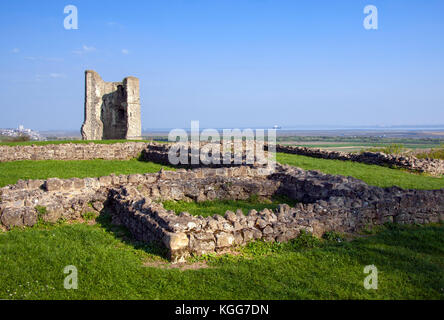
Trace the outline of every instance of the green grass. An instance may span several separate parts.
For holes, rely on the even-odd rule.
[[[438,148],[434,148],[427,152],[424,152],[416,154],[415,156],[419,158],[423,158],[439,159],[444,160],[444,144],[440,144],[442,145]]]
[[[0,162],[0,187],[9,184],[14,184],[20,179],[45,179],[51,177],[65,178],[78,177],[95,177],[108,175],[112,173],[117,174],[126,174],[156,172],[163,167],[173,171],[173,167],[163,166],[155,163],[139,161],[135,159],[129,160],[98,160],[61,161],[63,160],[24,161]],[[444,178],[440,178],[423,175],[413,174],[406,171],[379,166],[347,161],[320,159],[297,155],[278,153],[277,158],[278,162],[295,166],[308,170],[319,170],[326,173],[350,176],[363,180],[369,184],[382,187],[397,186],[402,188],[421,189],[437,189],[444,188]]]
[[[382,187],[398,186],[407,189],[439,189],[444,188],[444,177],[433,177],[425,175],[414,174],[404,170],[394,169],[386,167],[349,161],[323,159],[291,154],[277,153],[277,162],[294,166],[307,170],[318,170],[325,173],[332,174],[337,174],[347,176],[352,176],[362,180],[370,185]]]
[[[193,260],[206,260],[209,268],[190,270],[170,269],[143,266],[145,261],[163,262],[163,252],[154,246],[146,246],[130,241],[124,229],[110,226],[109,220],[102,217],[97,225],[78,224],[34,227],[23,230],[16,229],[0,234],[0,299],[7,299],[444,299],[444,226],[406,227],[393,227],[382,231],[373,236],[360,238],[350,242],[340,242],[315,239],[307,234],[287,244],[253,243],[240,250],[240,255],[208,256]],[[375,264],[378,269],[378,290],[366,290],[363,286],[365,265]],[[64,267],[72,264],[78,269],[78,290],[66,290],[63,286],[64,279],[67,275],[63,273]]]
[[[215,214],[222,215],[228,210],[235,212],[237,209],[241,209],[245,215],[250,210],[255,209],[253,210],[259,211],[266,208],[271,209],[277,208],[278,204],[285,203],[291,206],[295,206],[295,201],[285,197],[276,197],[271,200],[265,199],[261,200],[256,197],[252,197],[247,200],[221,200],[197,202],[173,201],[175,200],[164,201],[163,204],[164,208],[168,210],[173,210],[178,214],[181,212],[187,212],[198,217],[200,215],[204,217],[211,216]]]
[[[398,155],[406,151],[406,150],[403,144],[391,144],[381,147],[377,147],[362,149],[360,153],[369,152],[381,152],[387,154],[393,154]]]
[[[96,177],[109,175],[113,173],[117,175],[122,174],[144,173],[157,172],[163,167],[172,170],[173,168],[155,163],[139,161],[135,159],[125,161],[115,160],[103,160],[98,159],[94,160],[79,160],[75,161],[53,160],[49,160],[35,161],[31,160],[7,162],[0,162],[0,187],[3,186],[16,183],[20,179],[46,179],[51,177],[64,178],[69,178],[76,177],[80,178],[89,177]]]

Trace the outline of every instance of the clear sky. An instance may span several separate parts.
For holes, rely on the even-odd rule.
[[[444,0],[347,0],[303,0],[220,0],[70,1],[0,1],[0,33],[1,37],[0,66],[0,127],[16,127],[20,124],[39,130],[62,129],[78,130],[83,122],[84,86],[84,69],[94,69],[107,81],[119,81],[130,75],[140,78],[143,128],[162,128],[189,127],[191,120],[199,120],[201,127],[255,127],[277,125],[285,126],[402,125],[444,124]],[[378,8],[378,30],[367,30],[363,27],[364,7],[370,3]],[[64,7],[71,3],[78,8],[78,30],[65,30],[63,24],[65,18]]]

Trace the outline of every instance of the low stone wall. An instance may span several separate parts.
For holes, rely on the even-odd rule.
[[[264,197],[275,194],[283,194],[301,202],[294,208],[282,203],[276,211],[265,209],[259,212],[252,210],[246,215],[239,210],[235,213],[227,210],[224,217],[217,215],[205,218],[192,216],[185,212],[177,213],[164,209],[160,203],[155,202],[141,188],[125,187],[113,189],[110,194],[110,203],[121,223],[127,227],[136,238],[142,241],[160,243],[167,247],[171,261],[180,261],[191,254],[198,255],[226,250],[235,245],[243,245],[253,240],[260,239],[283,242],[287,241],[298,236],[301,229],[319,236],[326,231],[354,232],[364,227],[383,224],[387,222],[406,223],[425,223],[444,221],[444,190],[424,191],[371,187],[359,180],[348,177],[326,175],[315,171],[309,171],[283,166],[276,172],[261,180],[257,178],[238,182],[239,190],[233,193],[222,191],[209,198],[228,199],[244,198],[253,191]],[[203,184],[207,188],[216,190],[234,182],[229,177],[221,177],[217,180],[206,179]],[[194,181],[189,182],[194,186]]]
[[[0,145],[0,162],[26,160],[90,160],[95,159],[118,160],[125,160],[137,157],[142,151],[147,148],[148,143],[138,142],[126,142],[124,143],[103,144],[91,143],[72,143],[62,144],[14,146],[6,146]]]
[[[45,213],[40,216],[45,221],[54,222],[60,219],[78,219],[83,214],[91,211],[99,213],[104,207],[114,214],[114,221],[124,224],[136,239],[159,243],[166,247],[172,260],[179,261],[191,254],[201,254],[226,250],[235,245],[242,245],[256,239],[284,242],[297,236],[302,229],[321,235],[324,231],[354,232],[366,226],[378,225],[386,222],[407,223],[430,223],[444,220],[444,190],[404,190],[396,187],[384,188],[369,186],[356,178],[324,174],[317,171],[307,171],[294,167],[277,165],[275,171],[265,168],[243,166],[226,168],[198,168],[190,170],[162,171],[154,173],[84,178],[36,180],[22,181],[0,189],[0,222],[6,228],[35,225],[39,217],[39,208],[44,208]],[[300,202],[294,207],[283,204],[275,211],[265,209],[260,212],[253,210],[246,215],[241,212],[226,212],[224,217],[217,215],[205,218],[165,210],[160,202],[166,200],[200,201],[220,199],[246,199],[252,195],[268,198],[274,195],[283,195]]]
[[[190,143],[184,144],[183,150],[187,153],[186,164],[179,163],[174,165],[184,168],[192,168],[205,166],[206,167],[216,168],[237,166],[246,165],[263,165],[267,163],[268,157],[268,153],[264,144],[253,144],[247,145],[243,142],[243,152],[238,154],[239,160],[237,164],[232,149],[228,152],[226,157],[229,161],[224,160],[224,151],[223,144],[219,143],[209,144],[211,143],[201,142],[199,150],[193,149]],[[151,144],[141,152],[141,160],[153,162],[166,165],[171,165],[169,154],[172,147],[175,149],[171,150],[176,152],[178,158],[180,155],[180,148],[171,144]],[[211,152],[202,152],[202,148],[207,148],[211,145],[214,146],[214,150],[218,150],[219,159],[215,162],[213,161]],[[199,158],[193,163],[192,158],[195,153]],[[257,148],[262,148],[262,152],[255,150]],[[247,147],[252,149],[248,149],[251,153],[247,152]],[[203,149],[206,151],[210,149]]]
[[[212,200],[222,196],[221,192],[224,190],[217,181],[218,178],[225,177],[233,179],[231,193],[242,193],[241,189],[236,186],[239,184],[236,178],[246,179],[248,194],[258,192],[261,188],[260,181],[265,181],[259,177],[265,175],[262,168],[252,169],[248,167],[235,167],[218,169],[200,168],[189,170],[182,169],[175,171],[161,171],[154,173],[123,175],[113,175],[96,178],[87,178],[81,179],[77,178],[65,179],[52,178],[45,180],[21,180],[16,184],[0,188],[0,224],[7,228],[33,225],[37,222],[38,214],[37,207],[44,207],[46,212],[42,217],[44,221],[54,222],[62,218],[68,220],[76,219],[88,211],[100,211],[108,197],[109,189],[122,186],[136,186],[152,199],[170,199],[179,200],[184,199],[200,201],[205,200]],[[205,179],[216,179],[215,181],[209,182]],[[251,179],[256,178],[260,179],[255,182]],[[243,192],[245,199],[247,193]],[[252,189],[255,185],[258,189]]]
[[[367,152],[360,154],[332,151],[303,147],[276,145],[276,151],[278,152],[302,155],[311,157],[327,159],[346,160],[378,165],[399,167],[418,172],[425,172],[437,176],[444,175],[444,161],[439,159],[419,159],[413,156],[409,156],[393,155],[381,153]]]
[[[24,160],[88,160],[95,159],[118,160],[125,160],[137,157],[140,155],[142,160],[154,162],[169,165],[168,153],[172,144],[149,143],[137,142],[124,142],[126,143],[102,144],[90,143],[82,144],[69,143],[65,144],[18,146],[0,146],[0,162]],[[419,159],[413,156],[388,155],[383,153],[366,152],[361,154],[357,154],[302,147],[276,145],[276,152],[302,155],[312,157],[327,159],[346,160],[378,165],[389,166],[394,166],[418,172],[423,172],[438,176],[444,175],[444,161],[437,159]],[[226,167],[234,165],[233,159],[230,164],[207,165],[213,167]],[[257,163],[264,163],[266,158],[260,158],[257,153],[254,160]],[[244,149],[242,156],[242,163],[246,164],[246,153]],[[190,165],[182,167],[200,167],[201,164],[194,166]],[[191,163],[191,156],[189,156],[189,163]],[[266,151],[264,156],[267,157]]]

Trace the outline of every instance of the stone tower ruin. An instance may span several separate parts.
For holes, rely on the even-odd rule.
[[[139,89],[139,79],[134,77],[125,77],[122,82],[107,82],[103,81],[99,74],[91,70],[85,71],[85,119],[81,128],[81,132],[83,140],[123,139],[132,140],[137,140],[141,139],[141,119]]]

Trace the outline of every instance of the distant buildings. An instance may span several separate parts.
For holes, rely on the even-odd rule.
[[[0,136],[8,137],[10,138],[14,138],[24,136],[28,136],[31,140],[38,141],[45,140],[45,138],[40,135],[37,131],[34,131],[30,129],[24,128],[24,126],[23,125],[19,125],[17,129],[10,129],[8,128],[4,129],[0,129]]]

